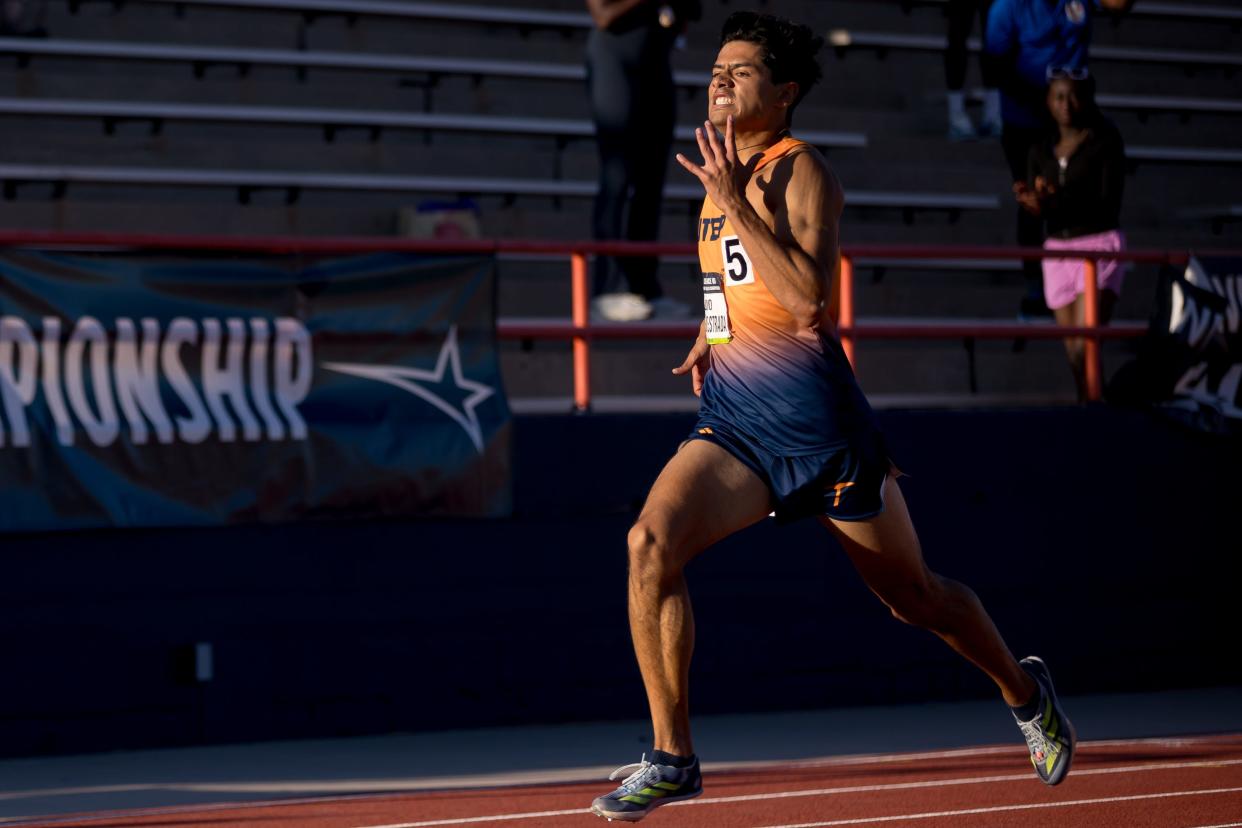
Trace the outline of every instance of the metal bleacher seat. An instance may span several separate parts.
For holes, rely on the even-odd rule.
[[[1203,205],[1181,209],[1177,213],[1180,218],[1188,220],[1206,220],[1210,226],[1213,234],[1218,235],[1222,234],[1227,223],[1242,221],[1242,203],[1237,204]]]
[[[184,7],[193,6],[247,8],[262,10],[283,10],[312,15],[379,16],[428,19],[547,28],[584,29],[591,27],[590,16],[584,13],[550,11],[534,8],[506,8],[448,3],[424,2],[395,2],[391,0],[108,0],[117,8],[130,2],[159,3]],[[1129,13],[1136,16],[1186,19],[1232,23],[1242,22],[1242,8],[1192,3],[1157,2],[1142,0]],[[908,9],[916,5],[944,5],[948,0],[901,0],[901,4]],[[69,0],[70,11],[75,11],[86,0]]]
[[[59,196],[72,184],[235,188],[244,203],[258,190],[283,190],[289,203],[297,200],[303,190],[342,190],[384,192],[443,192],[508,196],[595,197],[597,182],[582,180],[446,176],[401,176],[310,171],[220,170],[177,168],[24,164],[0,164],[0,180],[6,197],[12,197],[19,183],[51,183]],[[953,215],[965,210],[996,210],[1001,206],[997,196],[953,193],[899,192],[855,190],[848,195],[847,207],[894,208],[909,212],[921,210],[946,211]],[[703,190],[697,185],[668,185],[665,190],[666,198],[694,204],[703,198]]]
[[[37,56],[182,63],[193,66],[197,75],[212,65],[237,66],[244,72],[253,66],[262,66],[403,73],[457,74],[582,82],[586,75],[582,65],[534,62],[369,53],[205,46],[169,45],[132,42],[66,40],[60,39],[0,38],[0,55],[14,55],[26,60]],[[679,85],[703,85],[701,76],[695,74],[693,84],[688,76],[676,79]]]
[[[1127,14],[1144,17],[1187,19],[1197,21],[1213,21],[1236,24],[1242,21],[1242,8],[1194,3],[1168,2],[1155,2],[1151,0],[1139,0]],[[945,6],[949,0],[901,0],[901,5],[907,10],[917,5],[926,6]]]
[[[401,129],[499,133],[513,135],[531,135],[561,138],[592,138],[595,132],[593,122],[583,119],[530,118],[486,115],[370,110],[191,104],[159,102],[13,98],[0,98],[0,115],[46,116],[101,119],[108,128],[120,121],[150,121],[157,132],[164,121],[203,121],[229,123],[267,123],[316,126],[324,129],[326,137],[331,138],[337,130],[352,128],[370,130],[374,138],[381,129]],[[801,139],[823,148],[863,148],[867,146],[867,137],[860,132],[800,130],[798,134]],[[677,127],[678,140],[692,141],[694,126]]]
[[[1211,66],[1234,67],[1242,66],[1242,53],[1100,45],[1092,46],[1091,53],[1093,60],[1182,65],[1187,66]],[[927,35],[834,29],[829,32],[828,43],[841,55],[852,49],[869,49],[883,53],[890,50],[931,51],[942,52],[947,48],[947,37],[943,35]],[[981,41],[972,37],[968,42],[968,49],[973,52],[981,51]]]
[[[1220,98],[1205,98],[1181,96],[1145,95],[1101,93],[1096,96],[1097,104],[1106,109],[1137,111],[1141,114],[1152,113],[1173,113],[1183,115],[1201,114],[1222,115],[1242,115],[1242,100],[1235,100]],[[971,99],[977,102],[984,99],[983,89],[972,89],[970,95]]]
[[[449,21],[495,25],[509,25],[521,28],[586,29],[592,26],[591,17],[585,12],[550,11],[536,8],[510,8],[439,2],[397,2],[393,0],[108,0],[118,9],[129,3],[174,5],[179,9],[187,7],[216,7],[273,11],[285,11],[312,16],[337,15],[352,17],[370,16]],[[85,0],[69,0],[70,11],[75,13]]]
[[[1229,165],[1242,164],[1242,150],[1230,148],[1214,148],[1196,147],[1127,145],[1126,150],[1127,159],[1132,162],[1184,163]]]

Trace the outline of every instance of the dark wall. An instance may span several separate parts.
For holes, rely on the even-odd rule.
[[[380,522],[5,536],[0,611],[0,753],[11,755],[242,740],[645,716],[644,699],[629,645],[624,606],[624,534],[653,478],[692,424],[691,416],[520,417],[515,424],[516,518],[492,522]],[[885,412],[881,415],[897,461],[909,475],[902,484],[932,567],[975,586],[1017,654],[1039,653],[1052,663],[1064,693],[1242,682],[1242,668],[1223,652],[1240,628],[1233,615],[1242,450],[1130,411],[1089,408],[1005,412]],[[696,713],[973,697],[992,692],[987,682],[930,635],[896,623],[859,583],[825,531],[807,521],[781,529],[765,521],[706,552],[688,571],[699,624],[693,678]],[[196,641],[213,644],[214,679],[195,682],[192,655]]]

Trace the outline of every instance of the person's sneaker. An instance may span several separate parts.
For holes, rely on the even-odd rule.
[[[1059,784],[1070,770],[1076,742],[1075,729],[1059,704],[1048,668],[1040,658],[1032,656],[1021,660],[1020,664],[1036,681],[1040,689],[1040,711],[1032,720],[1025,722],[1018,720],[1018,725],[1028,745],[1031,761],[1040,780],[1049,786]]]
[[[655,319],[688,319],[691,315],[691,308],[688,304],[666,296],[661,296],[649,301]]]
[[[949,117],[949,122],[948,137],[950,141],[958,142],[974,140],[977,136],[974,126],[969,116],[964,113],[952,113]]]
[[[592,309],[599,316],[608,321],[619,322],[628,322],[645,320],[651,317],[654,311],[651,303],[640,295],[632,293],[609,293],[597,296],[592,303]]]
[[[611,781],[632,770],[616,790],[592,801],[591,813],[610,820],[639,821],[659,806],[700,796],[702,792],[701,772],[697,757],[690,767],[680,768],[648,762],[644,754],[641,762],[620,767],[609,776]]]

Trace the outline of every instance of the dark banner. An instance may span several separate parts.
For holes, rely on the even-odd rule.
[[[406,516],[503,516],[511,509],[510,413],[503,393],[494,336],[494,261],[489,258],[442,258],[386,253],[342,257],[94,254],[12,250],[0,254],[0,527],[10,531],[115,526],[196,525],[329,517]]]
[[[1242,338],[1238,335],[1242,313],[1242,258],[1230,257],[1192,258],[1184,270],[1168,268],[1161,276],[1151,330],[1136,359],[1119,371],[1110,386],[1110,399],[1118,402],[1156,405],[1176,419],[1201,430],[1242,437]]]

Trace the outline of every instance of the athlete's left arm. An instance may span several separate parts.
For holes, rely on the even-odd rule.
[[[766,191],[761,191],[766,210],[772,214],[775,226],[770,227],[747,199],[725,209],[756,271],[762,274],[764,285],[797,322],[800,327],[817,328],[829,298],[831,282],[838,256],[838,225],[843,206],[842,188],[824,161],[813,152],[801,152],[779,162],[790,165],[789,171],[775,169]]]
[[[757,271],[762,273],[764,284],[801,327],[817,327],[823,317],[838,253],[837,227],[843,206],[842,188],[824,162],[815,153],[805,152],[789,157],[790,173],[774,176],[760,196],[774,217],[775,228],[769,226],[747,197],[747,184],[754,162],[739,164],[733,128],[733,118],[729,115],[723,143],[709,124],[695,133],[705,161],[700,167],[678,153],[677,161],[700,180],[712,201],[727,215]]]

